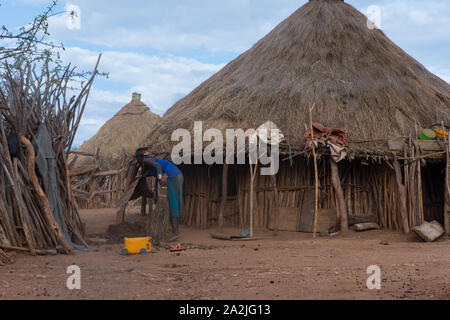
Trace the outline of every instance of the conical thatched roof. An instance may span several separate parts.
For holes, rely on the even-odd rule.
[[[99,157],[104,164],[111,168],[120,165],[124,155],[133,155],[136,149],[141,147],[147,135],[160,120],[160,116],[153,113],[150,110],[144,103],[139,100],[132,100],[129,104],[125,105],[122,109],[103,125],[95,135],[75,151],[94,154],[99,147]],[[81,156],[77,161],[75,167],[77,167],[88,164],[91,159]]]
[[[344,129],[348,134],[350,141],[384,139],[409,135],[417,121],[419,128],[450,119],[450,85],[425,69],[422,65],[393,43],[381,30],[368,28],[366,17],[350,5],[338,0],[312,0],[303,6],[252,47],[173,106],[164,116],[161,123],[156,126],[145,143],[156,151],[170,151],[172,146],[170,142],[171,134],[177,128],[193,129],[193,120],[204,120],[204,128],[256,128],[269,120],[273,121],[282,131],[293,148],[299,146],[309,119],[308,107],[313,103],[317,104],[313,113],[314,121],[332,127]],[[373,143],[364,144],[358,143],[355,148],[371,152],[381,151],[384,147]]]

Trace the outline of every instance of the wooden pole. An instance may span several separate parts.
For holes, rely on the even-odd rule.
[[[445,195],[444,216],[444,227],[447,234],[448,235],[450,235],[450,158],[447,152],[446,174],[445,179]],[[448,147],[450,148],[450,144]]]
[[[409,228],[408,215],[406,201],[406,194],[405,187],[402,182],[401,167],[398,161],[395,158],[394,162],[394,166],[396,178],[396,181],[399,193],[398,198],[399,196],[400,206],[400,212],[401,216],[402,226],[404,233],[409,233]]]
[[[409,184],[408,191],[409,191],[408,196],[408,203],[410,220],[413,225],[415,222],[415,213],[416,209],[415,198],[416,200],[415,193],[415,166],[418,164],[415,162],[412,163],[411,163],[408,170],[409,170],[408,179],[407,183]],[[410,134],[409,139],[409,152],[411,157],[414,157],[415,155],[414,147],[412,141],[412,137]]]
[[[332,182],[334,190],[336,195],[337,201],[338,214],[340,219],[341,230],[342,234],[348,233],[348,215],[343,192],[339,175],[339,170],[337,164],[333,158],[334,157],[330,157],[330,165],[332,178]]]
[[[224,229],[224,212],[227,200],[228,195],[227,191],[228,185],[228,164],[225,163],[223,166],[222,175],[222,192],[220,208],[218,221],[218,225],[220,233],[223,233]]]
[[[279,196],[276,178],[276,175],[271,175],[271,179],[273,187],[275,207],[274,210],[275,211],[274,236],[277,236],[278,234],[278,225],[279,207]]]
[[[409,203],[409,199],[411,191],[409,188],[410,187],[409,178],[409,166],[407,161],[405,160],[404,161],[404,183],[407,201],[407,208],[408,216],[411,222],[411,209]],[[407,158],[408,154],[407,150],[408,150],[407,144],[405,143],[404,153],[404,157]]]
[[[422,177],[422,172],[421,168],[423,160],[419,160],[417,163],[417,181],[418,195],[417,193],[418,201],[418,220],[416,223],[419,225],[423,224],[424,220],[423,198]],[[415,156],[417,157],[421,157],[422,156],[420,147],[418,144],[416,147],[416,152]],[[415,127],[416,137],[418,137],[418,132],[417,123],[415,123]]]
[[[141,216],[146,216],[147,199],[146,197],[145,197],[146,196],[142,197],[141,204]]]
[[[245,225],[244,219],[243,215],[244,215],[243,211],[242,197],[243,199],[241,192],[241,182],[242,180],[238,174],[238,168],[236,167],[234,171],[235,175],[236,186],[237,192],[237,197],[239,212],[239,219],[240,227],[244,227]]]
[[[447,235],[450,235],[450,152],[450,138],[448,142],[445,135],[445,129],[443,121],[442,123],[442,129],[444,133],[445,148],[446,156],[446,163],[445,186],[445,195],[444,200],[445,198],[444,207],[444,228]]]
[[[153,205],[154,199],[152,198],[147,199],[149,200],[148,203],[148,208],[149,216],[151,216],[153,212]]]
[[[258,164],[258,160],[256,160],[256,162],[254,170],[253,170],[251,161],[249,161],[250,163],[250,196],[249,194],[250,200],[250,237],[253,237],[253,217],[254,211],[253,213],[254,189],[254,182],[256,175]]]
[[[315,180],[315,203],[314,216],[313,237],[316,238],[317,232],[318,209],[319,193],[319,184],[318,171],[317,156],[315,148],[314,134],[313,127],[312,116],[312,112],[316,104],[312,104],[314,105],[309,109],[310,117],[311,143],[312,141],[312,150],[314,162]]]
[[[128,190],[135,178],[138,171],[138,168],[135,163],[132,163],[129,167],[125,185],[125,190]],[[116,216],[116,224],[122,224],[125,220],[125,212],[127,204],[126,202],[125,204],[121,206],[121,208],[117,211]]]
[[[417,194],[418,200],[418,224],[423,224],[424,220],[424,216],[423,199],[423,195],[422,178],[421,161],[417,161],[417,179],[418,196]]]

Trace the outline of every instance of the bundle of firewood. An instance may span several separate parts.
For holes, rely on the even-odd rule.
[[[49,71],[49,62],[44,63],[40,71],[30,65],[25,64],[19,68],[10,68],[6,63],[0,72],[0,264],[9,262],[6,252],[10,250],[25,251],[34,254],[51,249],[61,253],[67,253],[73,250],[86,248],[83,225],[73,200],[67,163],[68,152],[71,147],[85,107],[93,81],[97,73],[98,61],[90,79],[81,85],[77,92],[72,88],[75,69],[69,66],[62,70]]]

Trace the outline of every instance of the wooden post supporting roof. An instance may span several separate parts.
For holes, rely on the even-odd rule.
[[[313,157],[314,162],[315,182],[315,203],[314,214],[313,233],[313,237],[316,238],[317,230],[318,211],[319,193],[319,182],[318,171],[317,156],[315,148],[314,131],[313,127],[312,112],[315,106],[315,102],[309,110],[310,120],[311,142]]]
[[[402,177],[401,168],[399,162],[396,160],[394,160],[394,166],[396,177],[396,181],[399,193],[398,193],[400,205],[400,212],[401,216],[402,228],[405,233],[409,233],[409,228],[408,215],[406,201],[406,191],[405,187],[402,182]]]
[[[340,220],[342,234],[348,233],[348,214],[343,191],[340,180],[338,166],[334,159],[330,156],[330,163],[332,178],[332,182],[334,190],[336,195],[337,201],[337,209]]]
[[[450,235],[450,161],[449,163],[447,159],[446,169],[445,186],[445,198],[444,213],[444,217],[445,231],[447,235]]]
[[[228,183],[228,164],[225,163],[223,166],[222,183],[222,195],[220,209],[218,220],[218,225],[220,233],[223,233],[224,225],[224,212],[227,200],[228,192],[227,193],[228,186],[227,181]]]
[[[146,197],[142,197],[141,202],[141,216],[146,216],[147,199]]]
[[[274,174],[270,176],[272,177],[271,178],[273,189],[275,206],[274,210],[275,215],[274,220],[274,236],[277,236],[279,231],[278,220],[280,208],[279,201],[279,195],[277,183],[277,179],[275,174]]]
[[[445,188],[445,193],[444,214],[444,225],[445,231],[447,235],[450,235],[450,152],[450,139],[448,140],[446,144],[446,163]]]
[[[138,167],[133,163],[129,165],[128,172],[126,180],[125,189],[126,190],[130,187],[138,171]],[[127,204],[128,203],[124,203],[117,212],[116,215],[116,224],[120,224],[124,223],[125,219],[125,212]]]

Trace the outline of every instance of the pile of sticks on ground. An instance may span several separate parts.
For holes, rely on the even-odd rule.
[[[118,200],[123,193],[125,187],[126,173],[126,169],[112,170],[104,169],[108,166],[102,163],[98,156],[98,151],[94,154],[72,152],[75,156],[69,165],[69,175],[71,179],[71,187],[76,202],[79,208],[86,209],[105,207],[111,208],[114,202]],[[72,168],[72,164],[76,162],[78,155],[92,158],[91,164],[76,168]],[[127,158],[123,157],[125,163]],[[126,166],[123,164],[122,168]]]
[[[43,63],[43,67],[39,68],[24,64],[20,69],[11,69],[6,63],[0,72],[0,263],[9,262],[6,250],[27,251],[34,254],[47,250],[55,250],[61,253],[68,253],[78,246],[83,248],[87,245],[83,239],[84,229],[71,192],[69,173],[67,165],[67,152],[71,147],[85,107],[93,81],[97,72],[100,57],[90,79],[82,85],[78,92],[70,87],[75,68],[69,67],[59,71],[49,71],[49,62]]]

